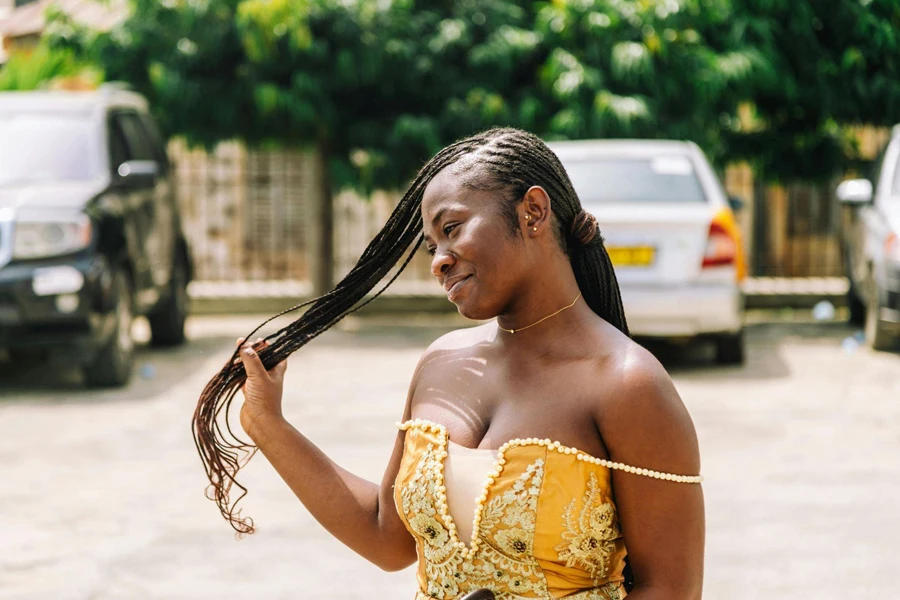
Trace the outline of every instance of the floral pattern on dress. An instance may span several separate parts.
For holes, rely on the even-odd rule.
[[[411,531],[420,542],[425,560],[425,572],[428,583],[427,595],[432,598],[452,599],[468,591],[483,588],[491,589],[499,600],[516,600],[523,597],[549,598],[545,581],[538,563],[532,556],[537,500],[543,475],[543,460],[536,460],[516,481],[512,490],[487,502],[482,508],[482,520],[477,533],[483,539],[472,559],[468,558],[466,549],[450,536],[448,524],[443,521],[435,499],[442,466],[439,447],[430,443],[417,462],[413,476],[401,491],[401,507]]]
[[[591,472],[580,512],[576,515],[576,499],[572,500],[566,508],[563,517],[565,529],[562,535],[564,541],[556,547],[560,561],[565,559],[567,567],[579,567],[585,569],[597,584],[609,575],[610,558],[615,551],[615,540],[621,536],[615,507],[610,502],[603,502],[596,475]]]

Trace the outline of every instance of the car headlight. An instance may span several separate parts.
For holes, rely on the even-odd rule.
[[[69,254],[85,248],[90,244],[92,233],[91,219],[86,215],[81,214],[68,217],[55,217],[44,220],[20,220],[15,223],[13,254],[14,259],[30,259]]]

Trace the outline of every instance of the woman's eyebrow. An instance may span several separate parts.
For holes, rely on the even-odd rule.
[[[431,227],[436,227],[442,216],[449,210],[448,206],[443,208],[439,209],[433,218],[431,222]]]
[[[461,212],[465,211],[466,207],[462,205],[458,204],[453,204],[455,205],[446,206],[439,209],[433,218],[431,222],[431,227],[436,227],[441,218],[448,212],[454,211]]]

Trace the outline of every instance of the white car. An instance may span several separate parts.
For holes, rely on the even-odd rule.
[[[626,315],[632,335],[663,338],[711,338],[716,344],[716,361],[721,364],[741,364],[744,359],[743,315],[744,299],[740,284],[745,274],[745,260],[733,211],[740,201],[729,199],[703,152],[692,142],[645,140],[594,140],[549,143],[561,160],[584,207],[597,218],[620,285]]]
[[[837,190],[837,196],[845,204],[854,206],[850,227],[845,236],[845,262],[850,283],[848,298],[851,321],[857,324],[865,324],[866,341],[876,350],[888,350],[900,343],[900,124],[893,129],[891,139],[876,163],[872,180],[862,179],[841,182]]]

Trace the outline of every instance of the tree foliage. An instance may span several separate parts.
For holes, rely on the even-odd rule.
[[[899,120],[900,1],[894,0],[566,0],[515,2],[488,0],[133,0],[133,15],[110,33],[87,33],[58,15],[51,34],[55,45],[72,48],[102,65],[108,78],[127,81],[150,99],[165,130],[209,146],[222,139],[241,138],[252,144],[314,145],[330,157],[335,184],[365,188],[402,186],[427,157],[452,140],[493,125],[516,125],[548,138],[634,137],[692,139],[719,161],[750,159],[770,178],[820,178],[830,176],[851,149],[841,135],[841,124],[862,122],[884,124]]]
[[[0,72],[0,91],[31,91],[47,87],[65,78],[79,77],[92,82],[99,79],[99,74],[88,65],[78,60],[72,51],[65,49],[56,49],[40,44],[33,50],[13,52]]]
[[[777,76],[777,85],[754,87],[750,96],[754,117],[747,126],[730,132],[728,154],[733,157],[750,159],[766,177],[780,179],[820,179],[830,177],[856,155],[841,126],[851,124],[892,125],[900,121],[900,2],[892,0],[744,0],[733,2],[732,35],[758,50]]]

